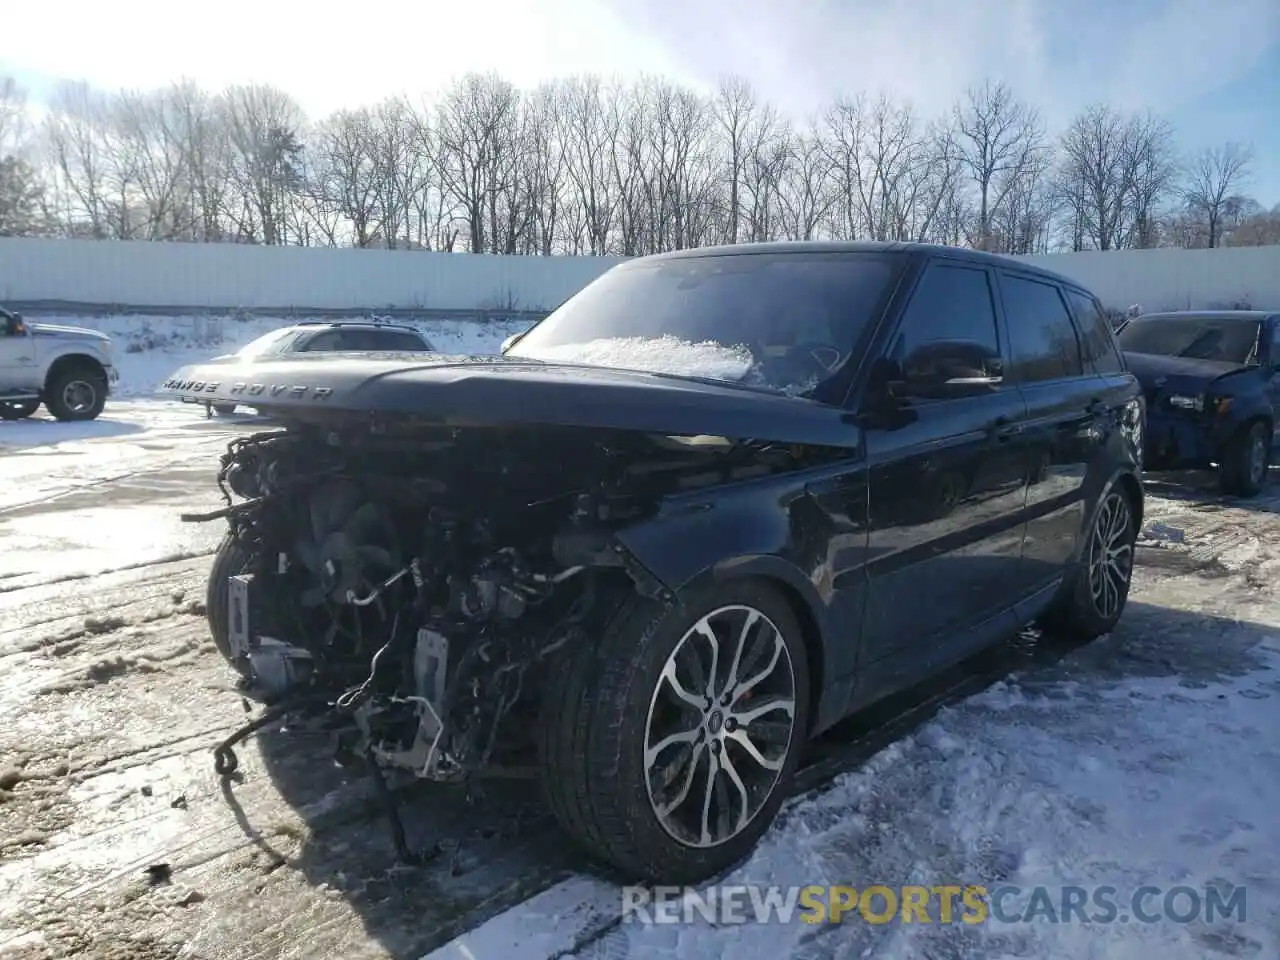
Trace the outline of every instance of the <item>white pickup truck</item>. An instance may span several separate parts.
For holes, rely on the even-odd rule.
[[[120,378],[114,364],[113,344],[109,336],[87,328],[26,322],[20,314],[0,309],[0,420],[15,420],[31,416],[41,404],[58,420],[93,420],[102,412],[112,384]]]

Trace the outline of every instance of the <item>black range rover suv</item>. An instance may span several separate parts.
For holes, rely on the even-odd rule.
[[[508,765],[539,770],[550,810],[583,849],[635,878],[686,884],[715,874],[747,855],[776,816],[807,740],[850,713],[1007,637],[1031,620],[1087,640],[1113,628],[1126,603],[1144,500],[1139,477],[1144,405],[1096,299],[1071,281],[1009,259],[951,248],[889,244],[784,243],[694,250],[633,260],[609,270],[494,357],[321,355],[185,368],[165,384],[170,393],[221,403],[248,396],[283,429],[235,440],[218,477],[240,499],[224,511],[229,528],[209,576],[208,620],[218,648],[264,701],[322,711],[340,732],[344,755],[408,776],[454,780]]]

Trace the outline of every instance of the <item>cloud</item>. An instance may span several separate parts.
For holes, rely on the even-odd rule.
[[[401,94],[413,97],[433,93],[464,72],[494,70],[523,87],[566,73],[656,72],[690,83],[693,78],[659,44],[637,33],[594,0],[470,0],[457,3],[387,0],[375,4],[324,6],[285,0],[228,0],[186,9],[158,0],[67,0],[61,4],[17,3],[7,6],[0,38],[0,69],[38,79],[84,79],[104,88],[161,86],[185,76],[213,89],[237,82],[267,82],[289,91],[313,115]]]
[[[187,76],[213,89],[233,82],[264,81],[290,91],[312,115],[396,95],[431,94],[467,70],[495,70],[522,86],[570,73],[634,76],[644,72],[709,89],[726,73],[746,75],[764,98],[797,117],[820,110],[839,92],[887,92],[931,115],[944,111],[970,86],[988,77],[1006,81],[1055,128],[1092,100],[1169,113],[1222,89],[1257,66],[1280,41],[1280,3],[1275,0],[954,0],[495,0],[462,0],[458,3],[388,0],[362,7],[302,5],[294,0],[225,0],[198,8],[179,9],[169,0],[66,0],[59,4],[9,4],[0,38],[0,67],[36,79],[83,78],[103,87],[153,87]]]
[[[762,95],[792,113],[801,114],[822,108],[838,92],[887,91],[931,114],[945,110],[968,87],[988,77],[1008,82],[1018,94],[1038,107],[1052,127],[1061,125],[1086,102],[1105,101],[1120,107],[1170,111],[1224,87],[1254,68],[1280,41],[1280,3],[1271,0],[1135,0],[1122,4],[1107,0],[963,0],[843,0],[698,0],[606,0],[612,12],[646,31],[706,82],[731,71],[751,78]]]

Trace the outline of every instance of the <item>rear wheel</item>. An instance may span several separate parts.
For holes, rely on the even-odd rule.
[[[624,603],[596,647],[569,654],[554,676],[544,704],[541,738],[544,793],[561,826],[588,852],[637,880],[677,884],[696,884],[727,869],[749,855],[774,820],[790,786],[808,728],[809,672],[799,626],[789,604],[765,582],[743,581],[690,592],[669,608],[637,597]]]
[[[1222,460],[1219,465],[1219,482],[1224,493],[1244,497],[1255,497],[1265,486],[1271,453],[1271,427],[1266,421],[1256,421],[1239,430],[1227,444]]]
[[[100,368],[95,369],[86,363],[79,363],[54,370],[48,379],[45,391],[45,404],[54,417],[61,421],[83,421],[96,419],[104,409],[108,390],[107,378]]]
[[[249,665],[236,660],[232,655],[229,638],[230,617],[228,591],[228,578],[251,571],[253,554],[228,533],[223,539],[216,552],[206,585],[206,617],[212,638],[220,654],[241,676],[248,676]]]
[[[16,420],[28,418],[38,409],[41,401],[37,400],[7,401],[0,401],[0,420]]]
[[[1123,488],[1117,484],[1108,489],[1097,505],[1079,567],[1073,582],[1054,607],[1042,620],[1042,625],[1052,632],[1073,640],[1086,642],[1111,631],[1123,612],[1130,589],[1137,532],[1136,518],[1131,500]]]

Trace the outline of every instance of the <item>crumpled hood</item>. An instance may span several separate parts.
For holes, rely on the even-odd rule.
[[[1160,389],[1173,393],[1184,392],[1195,393],[1203,390],[1212,382],[1224,376],[1250,368],[1247,364],[1126,352],[1124,356],[1128,368],[1137,378],[1146,392]]]
[[[707,435],[853,447],[861,442],[860,430],[847,421],[844,410],[813,401],[723,382],[578,364],[544,362],[517,357],[428,354],[381,354],[363,353],[299,355],[279,360],[202,363],[181,368],[163,382],[159,394],[206,402],[240,403],[281,418],[322,419],[325,411],[410,417],[420,422],[454,426],[486,426],[536,424],[631,430],[684,435]]]
[[[60,339],[95,341],[110,343],[112,339],[108,335],[92,329],[56,324],[25,322],[26,327],[37,337],[56,337]]]

